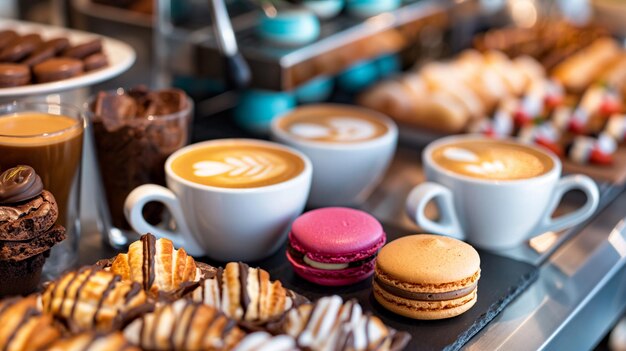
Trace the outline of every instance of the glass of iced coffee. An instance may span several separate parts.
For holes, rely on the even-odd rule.
[[[8,104],[0,105],[0,171],[20,165],[30,165],[41,178],[44,186],[55,197],[59,211],[57,223],[66,228],[67,238],[52,249],[44,267],[44,273],[49,277],[53,277],[76,264],[78,257],[77,251],[80,232],[79,222],[80,168],[83,146],[83,137],[85,125],[85,119],[81,109],[72,105],[42,102],[16,102]]]

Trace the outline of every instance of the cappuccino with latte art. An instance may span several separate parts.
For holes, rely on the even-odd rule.
[[[138,232],[150,232],[156,236],[171,239],[177,247],[185,247],[191,256],[207,256],[220,261],[252,261],[261,259],[275,252],[285,240],[290,224],[303,210],[311,188],[312,168],[310,160],[303,154],[293,149],[271,142],[249,139],[217,139],[190,145],[178,150],[168,157],[165,166],[167,188],[153,184],[145,184],[133,190],[126,198],[124,212],[133,229]],[[173,228],[151,225],[143,216],[143,206],[152,201],[163,203],[169,210],[177,225]]]
[[[397,126],[387,117],[374,111],[349,105],[333,104],[311,104],[299,107],[272,122],[271,130],[273,139],[300,151],[310,158],[314,168],[313,181],[308,203],[309,207],[352,206],[360,204],[369,196],[381,179],[394,154],[397,140]]]
[[[355,143],[364,142],[377,139],[388,133],[389,129],[386,124],[379,119],[371,115],[371,113],[352,107],[348,107],[339,105],[318,105],[297,109],[279,121],[278,128],[298,139],[323,143]]]
[[[493,180],[515,180],[531,178],[543,175],[555,167],[552,159],[544,153],[540,152],[533,148],[504,141],[490,140],[473,140],[471,141],[461,141],[444,145],[434,149],[431,154],[432,160],[441,167],[458,174],[475,178]]]
[[[173,172],[182,178],[195,183],[209,186],[229,188],[251,188],[267,186],[277,184],[293,178],[302,172],[304,168],[304,161],[296,155],[285,150],[264,145],[256,144],[247,144],[241,141],[218,143],[192,149],[175,157],[171,164]]]

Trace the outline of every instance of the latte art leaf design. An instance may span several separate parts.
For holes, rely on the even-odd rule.
[[[273,164],[270,160],[260,155],[244,155],[242,156],[233,156],[227,157],[222,161],[204,161],[198,162],[193,165],[194,175],[201,177],[211,177],[220,175],[232,177],[240,177],[254,179],[261,179],[265,177],[276,170],[277,165]]]

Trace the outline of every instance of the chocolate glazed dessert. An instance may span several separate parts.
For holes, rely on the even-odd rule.
[[[51,247],[65,239],[65,228],[55,224],[58,217],[58,208],[54,196],[49,192],[43,189],[43,184],[41,179],[30,166],[18,166],[4,171],[0,176],[0,283],[0,297],[31,293],[37,288],[40,278],[43,265]]]
[[[100,92],[90,106],[93,117],[93,127],[99,166],[113,225],[120,229],[131,229],[123,214],[124,202],[130,191],[142,184],[151,183],[165,185],[164,163],[168,156],[186,144],[188,140],[188,132],[191,115],[191,106],[184,92],[177,89],[169,89],[158,91],[150,91],[143,87],[138,87],[120,94],[116,92]],[[150,204],[144,209],[145,216],[151,224],[158,224],[161,220],[162,206]]]

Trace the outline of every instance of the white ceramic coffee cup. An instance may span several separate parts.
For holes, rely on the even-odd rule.
[[[289,225],[304,209],[311,185],[312,168],[310,160],[300,152],[276,143],[250,139],[218,139],[190,145],[175,152],[166,160],[165,167],[167,188],[152,184],[142,185],[131,192],[125,201],[125,215],[134,230],[140,233],[150,232],[156,236],[169,239],[178,247],[184,247],[187,252],[193,256],[208,256],[219,261],[252,261],[264,258],[275,252],[285,240]],[[288,151],[302,159],[305,167],[298,175],[281,183],[253,188],[224,188],[195,183],[181,177],[172,170],[172,162],[179,156],[187,152],[210,145],[216,145],[233,142],[272,147]],[[142,208],[150,201],[162,202],[169,210],[177,223],[176,231],[172,231],[149,224],[142,215]]]
[[[313,165],[313,180],[308,202],[308,207],[347,206],[353,206],[364,202],[382,179],[394,155],[397,143],[398,133],[397,127],[391,119],[377,112],[354,106],[334,104],[316,104],[302,106],[293,111],[273,120],[271,127],[271,139],[299,150],[310,158]],[[386,126],[386,132],[374,139],[341,143],[310,140],[296,137],[280,127],[282,120],[303,109],[311,109],[320,107],[355,110],[374,118]]]
[[[481,136],[465,135],[447,137],[434,141],[426,147],[422,154],[422,159],[427,181],[415,187],[408,196],[406,203],[407,214],[425,231],[446,235],[469,241],[479,247],[494,250],[508,248],[518,245],[537,235],[550,231],[559,231],[580,223],[590,217],[597,208],[599,199],[598,188],[594,181],[583,175],[570,175],[560,178],[562,166],[560,160],[549,152],[530,145],[524,145],[551,157],[554,167],[546,173],[535,177],[517,180],[489,180],[465,176],[443,168],[432,160],[432,151],[444,145],[463,141],[482,140],[490,140]],[[572,212],[555,218],[550,217],[560,202],[564,194],[577,189],[585,193],[587,199],[584,205]],[[438,205],[440,217],[437,222],[426,217],[425,212],[426,203],[434,199]]]

